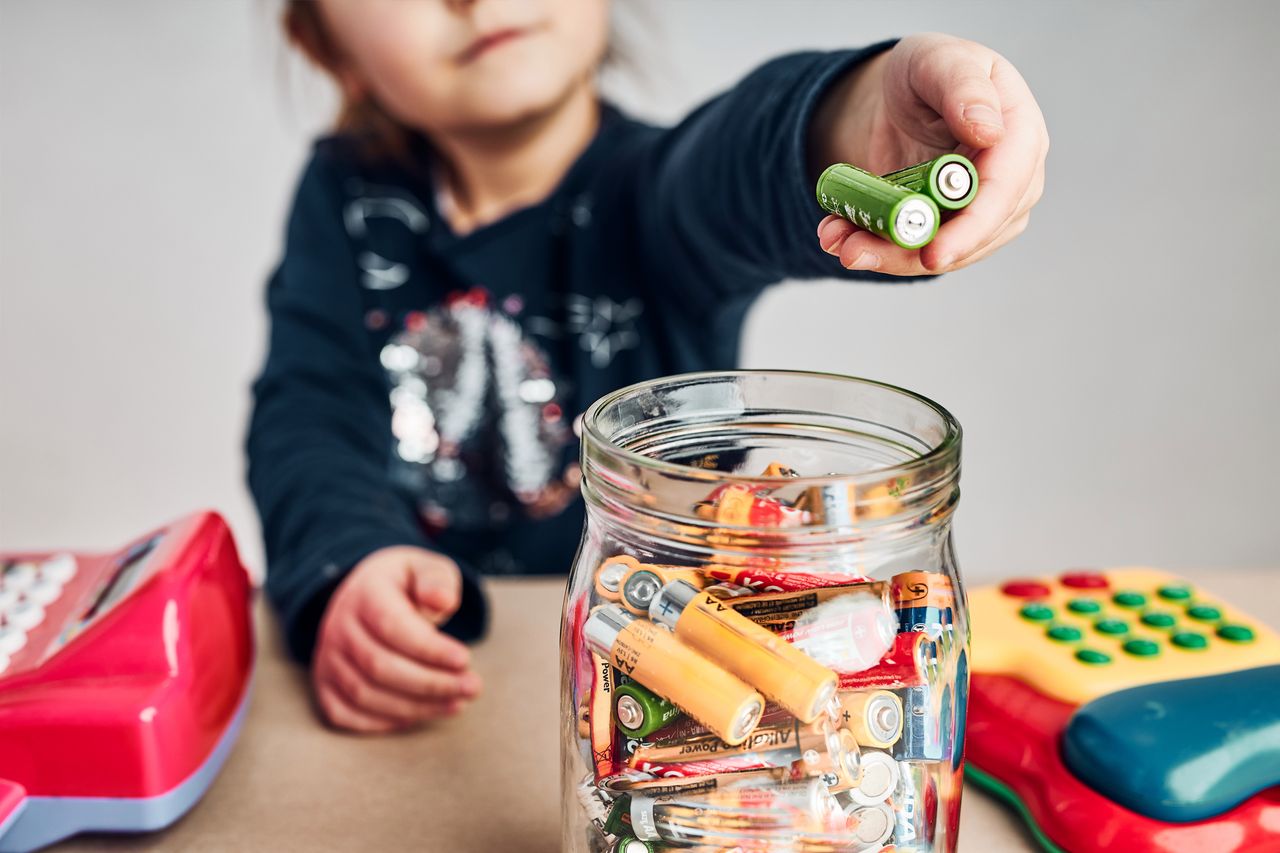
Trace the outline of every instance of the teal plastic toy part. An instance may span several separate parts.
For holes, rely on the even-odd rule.
[[[1203,820],[1226,812],[1259,791],[1280,784],[1280,666],[1266,666],[1213,676],[1151,684],[1106,695],[1077,709],[1062,736],[1062,758],[1069,769],[1088,786],[1137,813],[1158,820],[1175,823]]]

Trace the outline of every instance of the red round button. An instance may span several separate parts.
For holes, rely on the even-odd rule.
[[[1043,583],[1035,580],[1025,579],[1017,579],[1006,582],[1000,587],[1000,591],[1007,596],[1022,598],[1040,598],[1048,596],[1051,591],[1049,587]]]
[[[1105,576],[1097,572],[1085,571],[1063,573],[1060,577],[1060,581],[1064,586],[1077,589],[1104,589],[1109,587],[1109,582]]]

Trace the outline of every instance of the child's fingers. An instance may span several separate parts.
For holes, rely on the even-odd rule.
[[[841,244],[838,252],[841,265],[847,269],[879,272],[901,276],[916,276],[932,274],[930,270],[925,269],[920,260],[919,251],[904,249],[869,232],[855,229]]]
[[[480,677],[472,671],[444,670],[423,665],[380,644],[358,624],[341,643],[340,651],[373,685],[416,699],[439,701],[461,698],[471,699],[479,694],[482,684]]]
[[[974,201],[942,227],[933,241],[922,250],[924,264],[931,270],[940,270],[973,253],[1006,223],[1017,216],[1024,197],[1034,185],[1035,177],[1043,161],[1042,146],[1031,128],[1011,124],[1004,144],[980,153],[975,161],[980,177],[979,191]]]
[[[835,215],[830,215],[823,219],[818,228],[818,240],[822,249],[831,254],[839,254],[839,249],[844,240],[857,230],[853,224]]]
[[[339,696],[349,707],[362,713],[391,721],[398,727],[402,728],[439,717],[445,705],[442,701],[413,698],[384,688],[372,682],[345,655],[329,655],[322,664],[324,670],[318,674]]]
[[[325,720],[334,727],[354,732],[370,734],[394,732],[398,727],[395,721],[361,711],[353,707],[339,695],[337,691],[325,684],[318,684],[316,690],[316,701]]]
[[[407,596],[397,589],[391,588],[365,597],[361,602],[359,617],[364,628],[381,644],[425,665],[455,670],[465,669],[470,663],[470,652],[461,642],[440,632],[417,611]]]

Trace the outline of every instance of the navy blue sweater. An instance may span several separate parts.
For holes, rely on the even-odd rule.
[[[861,51],[795,54],[770,62],[672,128],[649,127],[606,108],[597,136],[547,199],[464,236],[454,235],[436,207],[428,169],[366,162],[350,138],[320,140],[299,185],[288,225],[284,256],[266,291],[271,327],[268,359],[254,387],[255,404],[248,436],[249,483],[260,513],[268,561],[267,588],[297,658],[310,658],[320,617],[336,585],[361,558],[384,546],[415,544],[456,559],[465,577],[463,605],[445,630],[466,640],[483,634],[486,612],[479,575],[567,572],[581,533],[584,512],[572,476],[577,453],[573,421],[594,399],[616,388],[661,375],[734,366],[745,311],[765,287],[784,278],[829,277],[843,271],[817,244],[814,228],[822,213],[815,203],[805,141],[812,112],[826,88],[880,45]]]

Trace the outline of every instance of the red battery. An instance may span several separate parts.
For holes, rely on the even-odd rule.
[[[917,686],[926,684],[937,665],[937,644],[921,632],[903,632],[896,636],[892,647],[875,666],[854,674],[840,674],[839,679],[839,689],[843,690]]]
[[[703,573],[714,580],[728,582],[750,588],[756,592],[789,592],[866,582],[870,579],[859,575],[832,573],[802,573],[780,572],[715,564],[709,564],[702,569]]]
[[[663,778],[689,778],[703,776],[780,768],[790,768],[792,759],[784,755],[772,759],[767,753],[749,753],[741,755],[690,762],[664,763],[645,761],[635,762],[633,769]],[[779,753],[785,753],[789,750],[778,750]]]

